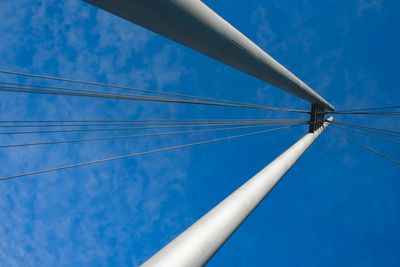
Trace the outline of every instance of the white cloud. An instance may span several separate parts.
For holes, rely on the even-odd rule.
[[[0,266],[71,266],[70,261],[83,265],[112,255],[112,242],[116,243],[122,254],[124,250],[129,252],[135,262],[147,253],[145,245],[132,252],[132,242],[164,226],[160,221],[171,221],[171,216],[162,212],[171,197],[182,198],[190,154],[183,150],[167,155],[133,159],[96,166],[32,177],[1,184],[0,205]],[[80,1],[44,1],[32,3],[28,1],[0,1],[0,58],[3,68],[88,80],[100,80],[116,84],[164,88],[169,85],[177,85],[188,72],[181,62],[182,52],[174,46],[152,43],[153,34],[103,11],[99,11]],[[126,119],[159,117],[161,112],[159,105],[117,101],[8,94],[1,93],[0,98],[0,119]],[[167,138],[154,139],[143,139],[31,148],[0,151],[1,164],[11,167],[0,169],[1,176],[123,154],[171,145],[173,141]],[[64,134],[56,137],[46,136],[0,136],[2,142],[15,143],[36,140],[88,137],[97,134],[78,135]],[[175,107],[171,105],[164,105],[161,111],[174,117]],[[173,142],[184,142],[190,139],[177,136]],[[116,135],[116,132],[103,132],[102,136]],[[172,230],[179,227],[179,223],[169,225]],[[75,260],[64,256],[75,254]],[[183,204],[181,212],[186,208]]]
[[[383,2],[383,0],[357,0],[357,13],[359,16],[363,15],[363,13],[369,10],[373,10],[378,11],[381,9]]]
[[[267,10],[262,6],[258,6],[258,7],[254,9],[252,16],[251,22],[256,28],[257,43],[262,47],[265,49],[269,46],[268,45],[275,41],[276,37],[276,35],[273,31],[267,16]]]

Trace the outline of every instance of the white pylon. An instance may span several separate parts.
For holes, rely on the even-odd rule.
[[[263,50],[228,22],[207,6],[203,1],[196,0],[84,0],[90,3],[132,22],[164,36],[242,71],[278,87],[307,101],[324,107],[330,111],[334,110],[333,106],[312,89]]]
[[[141,267],[200,267],[207,263],[209,260],[248,216],[266,196],[284,175],[313,143],[334,118],[330,117],[323,125],[313,133],[308,133],[257,174],[201,218],[191,226],[144,263]]]

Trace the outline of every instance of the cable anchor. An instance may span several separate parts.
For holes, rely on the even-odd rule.
[[[311,108],[309,124],[309,133],[313,133],[314,132],[322,126],[324,122],[325,109],[326,108],[322,106],[317,104],[312,103]]]

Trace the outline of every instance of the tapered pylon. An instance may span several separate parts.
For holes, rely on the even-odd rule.
[[[112,0],[84,0],[123,18],[164,36],[233,67],[274,85],[311,103],[318,104],[331,112],[335,108],[301,80],[283,66],[228,22],[212,10],[200,0]]]
[[[257,206],[303,154],[313,143],[329,124],[334,119],[331,117],[318,129],[312,133],[308,133],[257,174],[210,211],[144,263],[141,267],[200,267],[207,263],[209,260]]]

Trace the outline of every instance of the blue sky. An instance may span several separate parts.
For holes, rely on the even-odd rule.
[[[304,127],[267,135],[261,135],[77,169],[29,177],[0,183],[0,266],[137,266],[256,173],[306,132]],[[400,220],[400,171],[398,167],[326,131],[210,262],[209,266],[399,266]],[[207,96],[260,104],[302,108],[309,108],[308,104],[264,83],[80,1],[46,1],[2,0],[0,4],[0,69],[7,69]],[[400,97],[399,85],[400,39],[398,33],[400,2],[387,0],[317,1],[298,0],[242,1],[209,1],[205,2],[327,99],[339,109],[390,105],[397,104]],[[94,119],[282,118],[299,116],[272,112],[93,99],[0,93],[0,119]],[[0,150],[0,176],[129,153],[222,136],[230,133],[204,133],[185,136],[151,138]],[[0,143],[96,136],[107,136],[107,133],[51,135],[1,136]],[[399,129],[397,119],[338,115],[335,120]],[[397,146],[356,136],[360,140],[398,159],[400,152]],[[0,74],[0,81],[17,81],[9,77]]]

